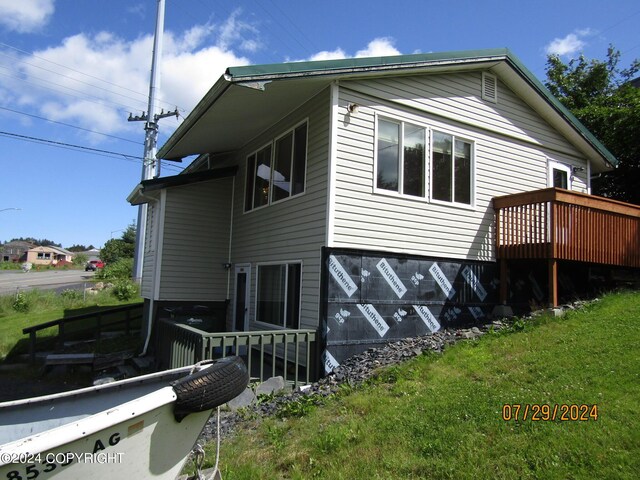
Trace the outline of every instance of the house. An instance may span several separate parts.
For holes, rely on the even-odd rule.
[[[590,177],[613,168],[617,161],[507,49],[276,64],[228,68],[158,153],[158,158],[178,161],[190,155],[199,155],[181,175],[142,181],[127,199],[133,204],[149,204],[142,285],[150,331],[168,305],[207,305],[217,312],[217,328],[233,331],[297,329],[317,329],[322,339],[322,361],[327,372],[349,356],[385,341],[435,331],[443,327],[482,320],[499,304],[557,303],[563,284],[562,268],[577,262],[599,263],[602,259],[562,256],[570,242],[586,245],[576,224],[562,223],[559,210],[564,204],[579,205],[581,212],[566,216],[590,215]],[[627,249],[639,231],[639,209],[601,199],[596,209],[605,217],[613,204],[629,222],[622,237]],[[605,239],[588,251],[609,250],[611,240]],[[605,219],[589,228],[604,228]]]
[[[26,252],[35,246],[31,243],[26,241],[19,240],[15,240],[5,243],[2,247],[2,256],[1,258],[3,262],[21,262],[26,261]]]
[[[36,246],[27,251],[26,261],[35,265],[56,265],[61,262],[71,263],[74,255],[73,253],[60,247],[52,246]]]

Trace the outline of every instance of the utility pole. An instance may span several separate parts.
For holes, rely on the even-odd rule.
[[[158,0],[157,15],[150,80],[148,112],[138,116],[129,115],[128,121],[145,121],[145,132],[144,153],[141,180],[156,178],[160,175],[160,162],[156,158],[158,130],[158,120],[170,116],[178,116],[178,111],[164,113],[164,109],[156,115],[156,96],[160,83],[160,68],[159,64],[162,54],[162,42],[164,23],[164,0]],[[135,281],[140,281],[142,274],[146,233],[147,203],[139,204],[137,223],[133,275]]]

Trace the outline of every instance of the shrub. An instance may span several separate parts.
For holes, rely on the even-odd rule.
[[[133,258],[122,258],[110,264],[106,264],[104,268],[98,270],[95,276],[97,279],[104,280],[119,280],[117,279],[127,280],[131,279],[133,272]]]
[[[111,291],[112,293],[118,300],[123,301],[130,300],[138,295],[138,289],[137,285],[130,280],[120,280],[115,283]]]
[[[21,313],[25,313],[29,311],[31,304],[28,297],[23,293],[17,293],[13,302],[12,306],[14,310]]]
[[[76,301],[81,300],[83,299],[83,295],[81,291],[72,289],[64,289],[60,294],[61,297],[66,300],[71,301]]]

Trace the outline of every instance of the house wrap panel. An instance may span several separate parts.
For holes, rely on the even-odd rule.
[[[341,83],[339,101],[338,142],[336,172],[335,230],[331,246],[339,248],[361,248],[410,254],[474,260],[494,260],[492,223],[494,219],[491,199],[495,196],[547,187],[548,160],[559,157],[576,166],[586,166],[586,160],[541,118],[499,82],[498,104],[480,100],[481,76],[478,71],[466,74],[407,77]],[[430,159],[427,153],[427,197],[419,198],[374,192],[375,123],[376,115],[423,126],[429,131],[436,130],[455,135],[474,144],[474,200],[472,206],[460,206],[430,201]],[[573,189],[586,190],[586,179],[577,177]],[[352,103],[359,105],[356,112],[348,115],[347,106]]]
[[[238,171],[234,199],[234,213],[232,259],[233,264],[252,263],[249,315],[250,324],[255,318],[256,280],[256,263],[282,263],[294,261],[302,261],[300,328],[316,328],[318,324],[318,300],[320,281],[321,248],[324,244],[326,232],[327,175],[329,148],[329,91],[325,90],[248,144],[239,152],[237,161],[240,167]],[[244,212],[246,157],[300,122],[308,118],[306,187],[304,193],[262,208]],[[269,329],[269,325],[261,324],[250,328]]]
[[[162,251],[162,268],[160,276],[160,298],[164,300],[207,301],[224,301],[227,297],[227,285],[228,271],[223,267],[228,261],[231,219],[232,178],[224,178],[182,187],[167,188],[164,239]]]

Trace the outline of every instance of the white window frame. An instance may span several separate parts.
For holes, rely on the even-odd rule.
[[[551,159],[548,159],[548,186],[553,188],[553,171],[556,170],[564,171],[567,175],[567,190],[572,190],[572,170],[571,166]]]
[[[246,214],[266,207],[284,202],[288,200],[302,196],[306,194],[309,144],[309,119],[307,117],[294,125],[281,134],[249,153],[245,158],[245,172],[243,206],[243,213]],[[306,123],[306,138],[304,156],[304,172],[303,191],[294,195],[290,195],[282,199],[274,200],[273,173],[274,175],[276,156],[276,144],[278,140],[290,134],[295,138],[295,130]],[[267,202],[263,205],[256,207],[253,206],[255,199],[255,171],[252,172],[253,180],[253,190],[251,193],[251,206],[247,210],[246,200],[248,192],[249,159],[267,147],[271,147],[269,186]],[[295,142],[292,152],[292,157],[295,150]]]
[[[459,135],[443,129],[437,128],[431,128],[429,142],[429,161],[428,165],[429,169],[429,201],[434,204],[458,207],[465,209],[475,209],[476,199],[476,147],[475,142],[467,137]],[[452,149],[452,163],[455,159],[455,141],[459,140],[470,144],[471,148],[470,189],[470,204],[451,201],[447,201],[433,198],[433,176],[432,172],[433,162],[433,132],[449,135],[453,138]],[[452,187],[452,197],[455,198],[455,182],[453,173],[451,177]],[[453,164],[452,169],[453,172]]]
[[[294,328],[299,329],[301,319],[303,282],[304,264],[302,260],[293,260],[289,261],[280,261],[256,263],[254,311],[254,320],[257,325],[263,325],[272,328],[284,330],[289,328],[286,325],[288,300],[287,298],[289,275],[289,265],[297,264],[300,265],[300,288],[298,301],[297,324]],[[284,302],[285,308],[282,319],[283,323],[282,325],[261,321],[258,318],[259,311],[258,308],[258,299],[260,283],[260,268],[266,266],[287,266],[285,277],[285,293]]]
[[[376,113],[375,117],[374,136],[373,193],[393,196],[413,200],[427,202],[429,198],[430,176],[430,162],[428,157],[430,154],[430,128],[421,122],[409,121],[402,119]],[[379,124],[380,120],[400,125],[399,134],[399,153],[400,151],[398,178],[398,191],[381,188],[377,186],[378,168],[378,150]],[[423,187],[424,194],[420,196],[402,193],[404,185],[404,124],[409,124],[424,129],[424,136],[425,145],[423,163],[424,172]]]

